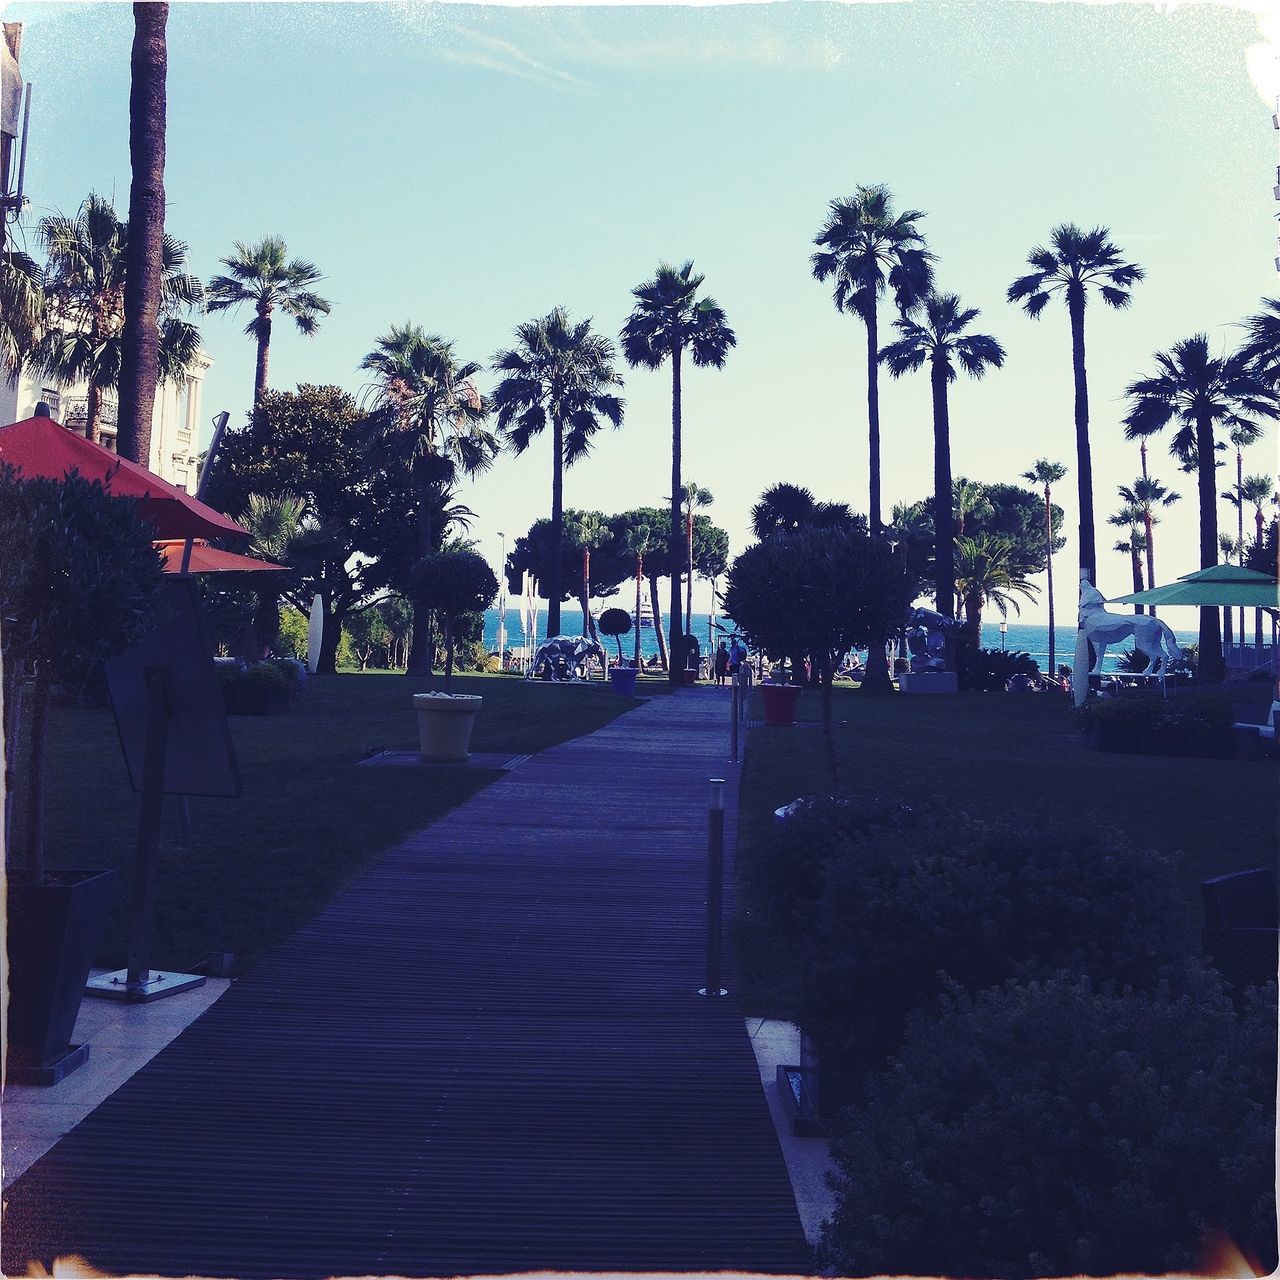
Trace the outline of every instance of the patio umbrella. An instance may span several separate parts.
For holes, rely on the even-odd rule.
[[[1280,585],[1269,575],[1239,566],[1221,564],[1184,576],[1173,583],[1114,598],[1109,603],[1193,606],[1197,607],[1236,606],[1277,609],[1280,605]]]
[[[192,548],[187,573],[202,574],[229,572],[275,572],[288,571],[286,566],[212,547],[202,542],[194,542]],[[158,541],[156,545],[163,558],[163,571],[169,573],[181,573],[185,541]]]
[[[69,430],[49,417],[34,417],[0,428],[0,464],[11,463],[24,477],[62,479],[73,469],[88,481],[99,480],[113,496],[131,496],[139,498],[138,514],[152,524],[159,539],[213,538],[248,534],[240,525],[148,470]]]

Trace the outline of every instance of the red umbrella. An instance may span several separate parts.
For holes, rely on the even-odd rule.
[[[226,572],[247,572],[286,571],[287,567],[275,563],[222,550],[200,542],[193,543],[188,569],[188,573],[199,574]],[[158,541],[156,545],[162,554],[164,571],[170,573],[181,572],[185,541]]]
[[[245,529],[220,513],[136,463],[131,462],[69,430],[49,417],[34,417],[0,428],[0,463],[10,463],[28,478],[62,478],[74,468],[87,481],[100,480],[111,495],[139,497],[138,513],[154,526],[158,539],[208,538],[247,534]]]

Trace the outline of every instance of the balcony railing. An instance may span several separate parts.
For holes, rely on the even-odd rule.
[[[62,421],[64,425],[83,430],[88,418],[88,397],[63,397],[61,407],[63,416]],[[104,396],[100,402],[98,417],[98,429],[116,430],[118,423],[118,410],[117,401]]]

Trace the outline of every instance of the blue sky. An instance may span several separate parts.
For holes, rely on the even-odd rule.
[[[662,260],[693,259],[739,335],[726,368],[687,377],[685,475],[710,488],[735,551],[747,543],[751,502],[781,479],[866,510],[863,332],[810,277],[807,258],[829,201],[861,183],[887,182],[901,205],[922,209],[941,288],[959,293],[1008,351],[1006,368],[952,389],[953,467],[975,479],[1012,481],[1040,455],[1072,468],[1059,496],[1075,524],[1069,337],[1060,307],[1033,323],[1003,300],[1028,251],[1059,222],[1102,223],[1148,274],[1127,313],[1091,309],[1088,336],[1098,512],[1138,473],[1137,448],[1122,441],[1123,385],[1149,368],[1152,352],[1201,329],[1225,349],[1264,295],[1275,295],[1277,135],[1258,78],[1273,67],[1258,14],[1234,6],[910,1],[906,3],[541,8],[407,4],[172,4],[169,25],[168,224],[206,280],[233,242],[275,233],[322,268],[333,312],[312,340],[276,325],[270,380],[279,389],[305,381],[362,388],[357,363],[390,324],[411,320],[453,339],[464,358],[488,361],[518,323],[562,303],[616,338],[635,286]],[[34,215],[72,210],[91,189],[128,201],[127,110],[131,15],[129,5],[15,3],[3,15],[26,24],[22,65],[36,87],[27,187]],[[626,424],[567,474],[566,503],[609,511],[661,501],[669,487],[669,374],[628,372]],[[482,547],[496,561],[499,529],[513,536],[549,509],[550,443],[541,441],[464,490]],[[931,490],[931,427],[926,374],[882,385],[885,504]],[[239,316],[206,318],[206,417],[225,407],[241,422],[252,394],[253,348]],[[1156,444],[1154,471],[1185,494],[1156,534],[1161,578],[1196,568],[1195,488]],[[1101,588],[1110,596],[1129,590],[1128,563],[1099,535]],[[1249,472],[1274,470],[1274,431],[1245,457]],[[1058,607],[1073,608],[1073,542],[1062,557]],[[1043,596],[1022,619],[1043,617]]]

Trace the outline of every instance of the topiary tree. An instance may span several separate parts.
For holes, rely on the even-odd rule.
[[[450,690],[454,663],[455,627],[466,614],[481,613],[491,605],[498,592],[498,582],[484,557],[469,548],[457,547],[423,557],[409,574],[408,593],[422,608],[436,611],[442,616],[446,647],[445,690]]]
[[[88,482],[73,472],[64,479],[19,479],[11,467],[0,468],[0,630],[9,704],[20,672],[31,678],[24,848],[31,883],[45,880],[44,815],[44,769],[49,689],[53,683],[80,681],[97,665],[127,649],[146,629],[152,600],[162,578],[161,561],[153,543],[154,529],[136,515],[136,499],[110,496],[99,481]],[[11,786],[18,745],[7,736],[6,782]]]
[[[618,663],[620,668],[623,664],[623,659],[620,640],[621,636],[629,633],[632,628],[631,618],[627,611],[617,607],[613,607],[604,611],[598,620],[597,627],[601,634],[615,638],[618,649]]]
[[[1257,994],[1241,1018],[1207,973],[1184,994],[1100,992],[1084,979],[1059,978],[977,994],[949,993],[940,1014],[916,1015],[891,1070],[873,1079],[863,1104],[848,1114],[834,1152],[838,1166],[835,1212],[824,1228],[822,1255],[828,1273],[997,1276],[1164,1274],[1197,1271],[1213,1235],[1226,1235],[1262,1276],[1276,1267],[1274,1171],[1276,1016],[1274,983]]]

